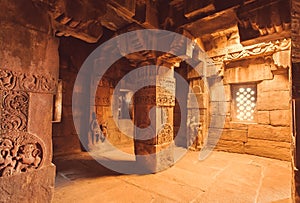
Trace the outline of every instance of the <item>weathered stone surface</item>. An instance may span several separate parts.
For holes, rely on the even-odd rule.
[[[240,141],[234,141],[224,140],[220,139],[217,144],[215,148],[217,150],[219,150],[229,152],[240,153],[244,153],[244,143]]]
[[[259,125],[253,125],[249,126],[248,133],[248,138],[253,138],[266,140],[270,140],[280,142],[290,142],[290,133],[291,135],[290,128],[288,127],[275,127],[268,125],[263,125],[257,124]]]
[[[224,129],[229,129],[227,128],[231,129],[246,130],[248,130],[248,126],[250,125],[254,125],[252,123],[248,123],[232,122],[226,122],[224,126]]]
[[[257,114],[257,123],[260,124],[266,124],[266,125],[270,124],[270,115],[269,111],[258,111]]]
[[[289,85],[288,76],[286,75],[274,75],[274,78],[271,80],[265,80],[260,83],[258,83],[257,88],[258,92],[273,91],[285,91],[289,90]]]
[[[278,126],[290,126],[291,122],[291,111],[289,110],[277,110],[275,111],[270,111],[270,117],[271,125]]]
[[[210,101],[216,101],[223,102],[228,101],[228,95],[225,94],[228,93],[228,86],[224,86],[223,81],[212,81],[214,80],[210,81],[213,85],[210,88]]]
[[[188,79],[199,78],[205,74],[204,71],[204,64],[205,63],[201,62],[195,67],[190,67],[189,65],[188,70],[187,77]]]
[[[169,169],[156,174],[142,175],[118,175],[114,172],[101,166],[86,153],[65,157],[61,157],[57,161],[58,169],[57,184],[55,190],[55,194],[53,202],[152,202],[212,202],[255,202],[255,198],[259,197],[262,202],[272,202],[262,200],[271,200],[276,202],[290,197],[290,180],[291,169],[289,162],[276,160],[244,154],[229,153],[213,151],[205,160],[199,160],[199,152],[187,152],[174,166]],[[99,193],[99,188],[101,188],[101,196]],[[101,177],[105,173],[106,177]]]
[[[289,109],[290,94],[289,91],[274,91],[270,92],[258,92],[257,105],[256,109],[259,111],[259,110],[263,111],[264,110],[285,110]]]
[[[247,131],[245,130],[229,129],[224,129],[220,138],[220,139],[232,141],[237,141],[246,142],[247,140]]]
[[[207,108],[208,106],[208,102],[209,98],[207,94],[203,93],[190,93],[188,97],[187,106],[189,108],[202,108],[200,109]]]
[[[18,202],[51,202],[53,195],[54,189],[55,167],[54,165],[49,165],[37,170],[9,177],[0,178],[0,202],[5,202],[9,203]]]
[[[172,166],[174,163],[174,142],[171,143],[158,145],[146,144],[143,142],[139,142],[135,141],[135,150],[137,167],[141,168],[141,173],[155,173],[160,171],[165,170]]]
[[[238,67],[234,68],[226,69],[224,75],[224,80],[226,84],[237,83],[253,82],[258,81],[272,79],[273,77],[273,75],[269,67],[264,65],[265,64],[254,64],[247,67]]]
[[[267,140],[253,139],[248,138],[247,144],[246,142],[245,145],[245,153],[272,158],[290,161],[291,158],[290,153],[290,148],[291,144],[286,142],[271,141]]]
[[[231,103],[229,102],[211,102],[210,104],[211,114],[216,115],[226,115],[229,111],[230,113],[230,109]]]

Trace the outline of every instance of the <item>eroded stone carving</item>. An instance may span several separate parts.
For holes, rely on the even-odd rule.
[[[0,90],[14,90],[21,91],[36,92],[51,93],[55,93],[56,91],[56,87],[57,85],[54,78],[50,76],[44,76],[35,74],[23,73],[16,72],[8,70],[0,69]]]
[[[157,138],[157,144],[161,144],[168,143],[172,142],[173,138],[173,128],[170,124],[166,123],[167,124],[163,124],[162,128],[159,131]]]
[[[203,146],[203,138],[202,125],[200,122],[196,122],[196,119],[194,115],[188,122],[189,131],[188,135],[189,134],[188,146],[190,150],[200,150]]]
[[[211,62],[216,63],[214,64],[222,63],[227,61],[238,60],[247,57],[263,55],[270,54],[281,51],[289,50],[291,46],[291,40],[285,39],[281,40],[277,40],[272,42],[267,43],[263,43],[257,44],[253,46],[248,46],[238,51],[229,52],[227,49],[227,53],[222,55],[210,56],[211,58]]]
[[[0,177],[5,177],[14,175],[19,173],[26,172],[37,169],[37,168],[41,167],[43,160],[44,144],[39,138],[34,135],[24,132],[13,132],[6,134],[0,138]]]
[[[2,100],[1,101],[1,115],[0,134],[7,133],[11,131],[18,131],[25,132],[27,129],[28,110],[29,102],[29,97],[28,93],[20,91],[2,91],[0,95],[1,95]]]
[[[137,106],[137,104],[148,105],[156,105],[156,95],[154,94],[147,94],[149,95],[144,95],[134,96],[134,102]]]

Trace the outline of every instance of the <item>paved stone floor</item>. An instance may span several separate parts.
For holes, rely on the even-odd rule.
[[[261,202],[290,202],[291,176],[291,167],[289,162],[281,161],[249,155],[221,152],[213,152],[208,158],[203,161],[198,160],[199,152],[189,152],[172,167],[167,170],[155,174],[143,175],[122,175],[107,169],[99,164],[86,153],[75,154],[65,157],[58,157],[54,161],[57,166],[57,173],[54,200],[54,202],[144,202],[222,202],[234,203]]]

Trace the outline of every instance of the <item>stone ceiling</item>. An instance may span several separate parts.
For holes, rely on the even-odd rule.
[[[217,37],[214,35],[223,35],[233,40],[239,40],[244,45],[248,45],[280,38],[285,38],[290,36],[290,26],[291,22],[289,1],[283,0],[205,0],[201,1],[189,0],[81,0],[32,0],[35,6],[40,6],[47,10],[50,17],[53,31],[56,36],[71,36],[82,40],[89,43],[94,43],[99,42],[106,30],[119,34],[138,29],[151,28],[168,30],[177,32],[193,39],[198,38],[204,45]],[[147,59],[157,58],[160,54],[154,53],[148,51],[127,57],[133,66]],[[144,43],[137,38],[134,43]],[[206,52],[211,48],[203,46]],[[162,56],[161,59],[167,58],[170,59],[170,56]]]

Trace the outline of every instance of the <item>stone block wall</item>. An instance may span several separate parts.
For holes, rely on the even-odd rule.
[[[81,146],[79,138],[79,132],[76,131],[74,124],[74,119],[80,119],[79,122],[88,122],[88,119],[84,118],[83,111],[72,112],[72,97],[73,93],[80,94],[84,98],[89,98],[89,91],[88,87],[73,87],[79,70],[82,64],[86,58],[96,46],[84,42],[70,37],[70,38],[60,38],[59,55],[59,77],[62,81],[63,88],[62,89],[62,114],[61,121],[53,124],[53,142],[54,156],[75,153],[77,153],[84,149]],[[86,106],[83,106],[82,109],[86,110]],[[88,138],[86,134],[86,143]],[[86,112],[89,113],[89,110]]]
[[[224,71],[224,81],[225,95],[223,103],[226,107],[226,111],[214,110],[221,115],[225,115],[225,126],[217,145],[216,149],[230,152],[245,153],[250,154],[283,160],[290,160],[291,131],[290,124],[291,124],[290,95],[290,84],[289,80],[288,69],[280,68],[273,71],[274,64],[269,64],[262,58],[253,58],[239,61],[227,64]],[[233,112],[235,109],[233,102],[234,98],[231,92],[233,85],[239,85],[243,86],[243,84],[255,84],[257,92],[256,105],[254,115],[254,120],[250,122],[246,121],[240,121],[234,118]],[[211,108],[218,108],[218,102],[211,101]]]
[[[221,32],[211,33],[201,37],[202,42],[209,58],[206,69],[208,80],[211,80],[211,90],[216,90],[210,96],[210,117],[214,115],[214,122],[210,121],[210,130],[212,130],[208,144],[218,141],[215,149],[231,152],[244,153],[284,160],[291,160],[291,139],[292,135],[291,124],[291,87],[290,76],[291,40],[287,38],[269,39],[266,37],[264,42],[260,43],[253,41],[251,45],[244,46],[240,43],[239,32],[236,25],[226,29]],[[243,121],[236,118],[237,114],[236,102],[233,93],[234,88],[239,88],[243,86],[251,85],[255,88],[256,94],[255,106],[252,121]],[[210,73],[217,69],[215,76]],[[219,133],[221,133],[220,140],[216,139]],[[214,81],[213,77],[220,78]],[[225,122],[224,126],[221,125],[224,120]]]

